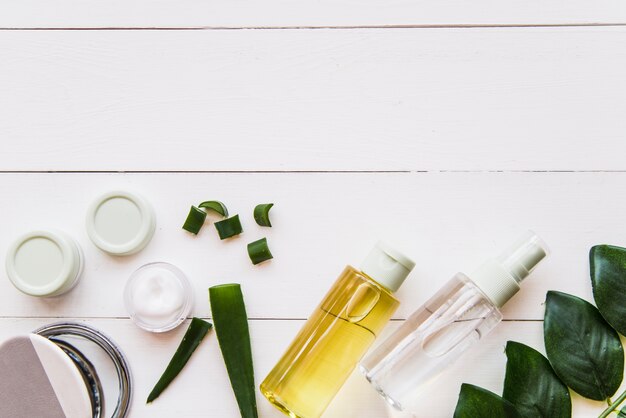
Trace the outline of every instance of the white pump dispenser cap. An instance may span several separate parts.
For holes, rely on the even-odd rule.
[[[361,265],[361,271],[392,292],[396,292],[400,287],[415,266],[415,262],[403,254],[383,242],[379,241],[371,251]]]
[[[548,255],[549,251],[544,242],[533,231],[529,231],[498,257],[487,262],[470,276],[472,280],[481,290],[497,307],[501,307],[514,295],[519,291],[521,283],[544,258]]]

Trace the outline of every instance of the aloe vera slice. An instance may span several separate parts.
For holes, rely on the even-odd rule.
[[[224,217],[228,217],[228,211],[226,207],[222,202],[218,201],[204,201],[197,206],[201,208],[212,210],[216,212]]]
[[[182,227],[184,229],[191,233],[196,234],[199,232],[203,225],[206,218],[206,212],[194,206],[191,206],[189,213]]]
[[[239,284],[224,284],[209,288],[209,296],[214,324],[217,337],[231,383],[240,411],[242,418],[258,418],[255,393],[254,376],[248,322],[241,288]]]
[[[234,215],[234,216],[215,223],[214,224],[218,232],[220,239],[222,240],[241,234],[243,231],[238,215]]]
[[[258,225],[263,226],[270,227],[272,226],[269,217],[269,210],[273,207],[274,203],[268,203],[266,204],[261,204],[257,205],[254,209],[254,218]]]
[[[166,369],[157,383],[147,398],[147,403],[150,403],[158,397],[169,385],[177,376],[184,367],[197,347],[212,327],[212,323],[194,317],[191,322],[181,342]]]
[[[267,244],[267,238],[262,238],[262,239],[252,242],[247,245],[248,254],[253,264],[255,265],[273,258],[273,256],[271,253]]]

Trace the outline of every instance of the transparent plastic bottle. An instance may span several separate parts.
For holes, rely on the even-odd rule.
[[[393,296],[414,266],[412,261],[380,242],[372,251],[363,264],[361,270],[348,266],[307,321],[283,356],[260,386],[262,394],[282,412],[293,418],[316,418],[320,416],[356,367],[360,360],[399,305],[399,301]]]
[[[402,410],[415,399],[421,387],[432,381],[447,367],[492,330],[503,319],[499,309],[519,290],[522,281],[547,254],[547,247],[534,233],[528,232],[508,250],[495,259],[489,261],[469,277],[461,273],[457,274],[420,308],[409,317],[399,329],[364,359],[359,368],[378,392],[396,409]]]

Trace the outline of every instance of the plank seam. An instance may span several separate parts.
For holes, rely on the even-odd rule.
[[[76,170],[0,170],[0,175],[5,174],[399,174],[422,173],[505,173],[562,173],[566,174],[587,173],[626,173],[626,170],[519,170],[511,170],[90,170],[86,171]]]
[[[213,30],[220,31],[243,30],[342,30],[375,29],[459,29],[492,28],[498,29],[505,28],[539,28],[584,27],[619,27],[626,26],[626,22],[618,22],[602,23],[598,22],[582,23],[571,22],[573,23],[547,23],[543,24],[539,23],[517,24],[441,24],[389,25],[375,25],[315,26],[207,26],[173,27],[115,27],[117,26],[106,27],[0,27],[1,31],[129,31],[133,30],[144,31],[180,31]]]
[[[0,316],[0,320],[22,319],[27,320],[31,319],[38,320],[119,320],[132,321],[129,317],[116,316],[114,317],[82,316]],[[308,318],[284,318],[270,317],[266,318],[258,317],[250,317],[248,321],[304,321]],[[543,319],[503,319],[503,322],[543,322]],[[406,320],[406,318],[392,318],[389,322],[401,322]],[[212,317],[204,316],[198,316],[199,319],[212,320]],[[191,320],[191,317],[186,318]]]

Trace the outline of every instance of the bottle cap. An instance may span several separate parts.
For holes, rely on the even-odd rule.
[[[86,224],[88,234],[93,243],[102,250],[113,255],[128,255],[138,252],[148,244],[154,234],[156,223],[155,214],[150,204],[141,196],[125,191],[113,191],[105,194],[96,199],[88,210]]]
[[[78,280],[82,271],[82,252],[75,240],[61,231],[47,230],[38,230],[24,234],[15,241],[8,250],[6,258],[6,269],[8,277],[16,288],[26,294],[33,296],[45,297],[56,296],[71,290]]]
[[[415,266],[415,262],[403,254],[383,242],[379,241],[371,251],[361,265],[361,271],[392,292],[396,292],[400,287],[411,271]]]
[[[547,246],[534,232],[528,231],[498,257],[488,261],[470,276],[473,281],[481,290],[496,306],[501,307],[514,295],[520,290],[520,284],[549,253]]]

